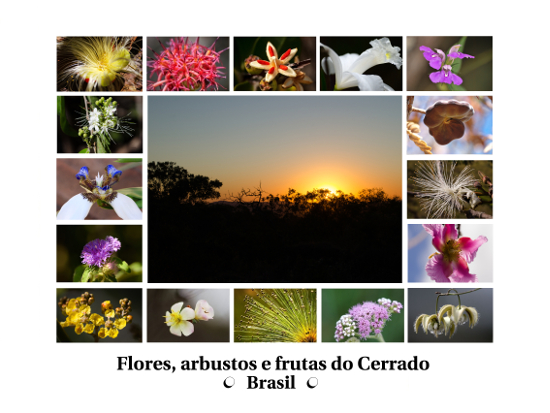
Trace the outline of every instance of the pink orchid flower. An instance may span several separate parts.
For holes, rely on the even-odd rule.
[[[470,274],[468,264],[474,261],[478,248],[489,240],[484,236],[479,236],[476,240],[466,237],[458,238],[458,233],[454,224],[426,224],[422,226],[433,238],[432,243],[438,252],[431,255],[425,268],[427,273],[430,278],[437,282],[476,282],[478,277],[474,274]]]

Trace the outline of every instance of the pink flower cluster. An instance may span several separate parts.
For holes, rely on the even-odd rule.
[[[360,337],[363,339],[367,338],[372,332],[375,334],[380,334],[385,323],[390,318],[390,313],[386,307],[372,302],[365,302],[362,304],[357,304],[349,310],[349,313],[356,322],[359,332]]]
[[[220,85],[216,79],[226,78],[220,70],[226,67],[218,66],[221,53],[227,49],[217,52],[214,49],[216,41],[209,48],[199,44],[199,38],[192,44],[188,44],[188,38],[170,39],[168,47],[162,45],[163,51],[159,54],[153,51],[155,58],[147,63],[151,70],[151,78],[156,75],[158,79],[149,81],[147,89],[151,91],[157,90],[166,91],[196,91],[217,90]]]

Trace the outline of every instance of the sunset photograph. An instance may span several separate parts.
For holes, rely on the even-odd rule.
[[[290,97],[218,96],[192,96],[149,97],[149,162],[148,166],[149,244],[149,282],[189,282],[198,278],[203,282],[401,282],[401,253],[395,249],[401,244],[401,149],[401,97],[386,96]]]

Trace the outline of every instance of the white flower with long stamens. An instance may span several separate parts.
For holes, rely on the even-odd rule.
[[[334,74],[336,78],[335,90],[341,90],[353,87],[357,87],[362,91],[394,91],[391,87],[383,82],[380,76],[374,75],[363,75],[364,72],[376,65],[386,63],[394,64],[400,70],[402,63],[402,59],[399,53],[401,48],[392,46],[388,37],[371,41],[370,43],[372,47],[366,50],[360,55],[350,53],[340,56],[331,48],[322,44],[321,45],[328,53],[329,57],[323,59],[322,64],[323,70],[329,75]]]
[[[57,215],[57,219],[64,220],[85,219],[94,203],[98,201],[103,201],[109,204],[120,218],[133,220],[142,219],[142,212],[133,200],[129,197],[121,193],[115,191],[111,188],[118,180],[122,172],[111,165],[106,166],[106,178],[102,175],[98,175],[95,180],[90,180],[87,166],[82,167],[76,177],[80,182],[80,186],[87,192],[77,194],[64,204]]]
[[[452,162],[450,167],[447,167],[448,162],[436,161],[424,161],[419,163],[420,166],[416,169],[415,174],[411,179],[415,184],[418,189],[415,196],[420,199],[420,204],[422,209],[426,214],[426,218],[453,218],[457,212],[460,212],[467,203],[462,197],[465,197],[473,202],[478,198],[471,189],[477,181],[473,174],[473,167],[467,166],[455,177],[454,170],[456,166],[456,162]]]
[[[287,65],[297,52],[298,48],[292,49],[288,49],[279,59],[276,48],[269,42],[267,42],[266,54],[267,54],[269,61],[261,60],[257,60],[250,63],[250,66],[259,69],[266,70],[267,72],[264,80],[269,83],[279,74],[289,77],[296,77],[296,72],[291,67]]]
[[[119,117],[116,115],[117,103],[112,101],[112,97],[105,100],[102,98],[94,103],[96,107],[86,115],[78,112],[81,116],[77,118],[77,125],[84,129],[84,133],[89,131],[92,137],[98,137],[104,145],[108,145],[108,140],[115,142],[110,133],[124,133],[131,137],[133,134],[134,129],[128,125],[134,124],[128,116]]]

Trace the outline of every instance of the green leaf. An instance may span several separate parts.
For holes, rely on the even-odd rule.
[[[115,276],[113,275],[107,275],[105,276],[107,281],[112,282],[117,282],[117,280]]]
[[[455,59],[453,66],[453,73],[458,74],[459,74],[462,64],[462,60],[464,59]],[[459,52],[464,52],[465,43],[466,43],[467,36],[463,36],[457,44],[460,44]]]
[[[73,276],[73,282],[81,282],[82,275],[84,271],[87,267],[83,264],[84,265],[79,265],[75,270]]]
[[[104,209],[110,210],[114,209],[106,202],[101,200],[97,200],[97,202],[98,206]]]
[[[92,274],[92,273],[89,268],[86,268],[83,273],[82,275],[81,282],[88,282]]]
[[[84,148],[86,149],[82,149],[81,151],[78,152],[81,153],[90,153],[89,149],[88,148]]]
[[[59,115],[60,125],[62,130],[66,135],[74,137],[78,137],[78,133],[68,122],[66,116],[65,101],[64,96],[57,96],[57,114]]]
[[[466,90],[463,86],[459,85],[449,84],[451,85],[448,85],[450,90],[453,91],[466,91]]]
[[[136,203],[139,208],[143,208],[142,193],[142,187],[129,187],[125,188],[115,191],[121,193],[131,198]],[[114,209],[106,202],[101,200],[97,200],[98,206],[104,209],[110,210]]]
[[[117,261],[117,265],[119,269],[127,273],[130,273],[131,271],[131,270],[127,262],[119,259]]]
[[[491,197],[486,195],[481,195],[483,196],[479,196],[479,199],[484,202],[487,203],[491,203],[493,201]]]
[[[142,199],[142,187],[127,187],[129,188],[125,188],[118,190],[117,191],[117,192],[122,193],[134,199]]]
[[[113,162],[122,163],[139,162],[140,162],[144,161],[140,158],[120,158]]]
[[[96,138],[97,144],[97,153],[108,153],[105,148],[102,142],[102,141],[101,137],[97,137],[99,138]]]
[[[130,265],[130,269],[133,273],[137,273],[141,274],[142,272],[142,264],[139,262],[135,262],[131,264]]]

